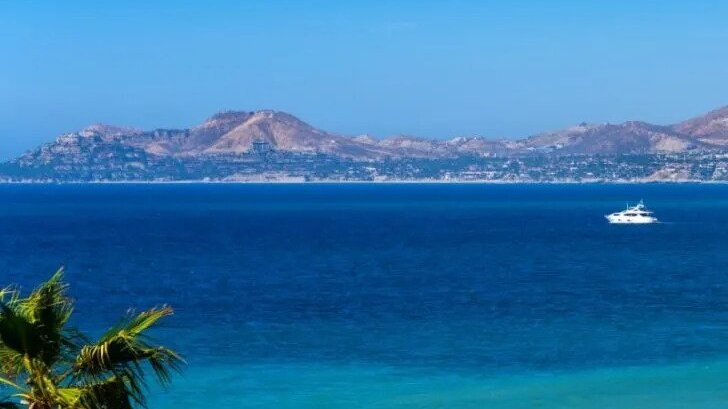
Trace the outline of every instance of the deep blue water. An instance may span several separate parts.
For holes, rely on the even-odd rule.
[[[78,305],[75,324],[96,334],[131,307],[146,308],[168,302],[178,312],[155,337],[179,349],[189,362],[183,379],[165,395],[155,391],[158,407],[174,401],[190,404],[214,403],[220,407],[348,407],[356,400],[391,407],[476,407],[490,398],[479,395],[459,405],[447,399],[407,401],[407,385],[462,385],[480,379],[518,379],[525,383],[543,377],[627,367],[669,368],[700,362],[724,362],[728,350],[728,185],[373,185],[0,185],[0,285],[11,282],[30,287],[64,264]],[[642,197],[664,223],[646,226],[609,226],[602,216]],[[363,398],[376,387],[393,398]],[[187,384],[210,391],[191,399]],[[556,396],[550,407],[568,407]],[[220,394],[221,383],[230,388]]]

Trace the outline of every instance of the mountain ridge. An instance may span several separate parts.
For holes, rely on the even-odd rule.
[[[686,120],[673,126],[673,129],[679,132],[690,135],[708,143],[717,144],[721,146],[728,146],[728,105],[726,105],[700,116]]]
[[[354,160],[373,161],[389,158],[444,158],[465,155],[520,155],[533,153],[559,155],[633,154],[646,153],[677,153],[695,150],[720,150],[728,145],[728,105],[696,117],[671,125],[656,125],[641,121],[628,121],[617,124],[580,124],[554,131],[540,133],[521,139],[512,140],[465,136],[442,140],[406,135],[396,135],[379,139],[370,135],[348,136],[319,129],[288,113],[269,109],[254,111],[223,111],[210,116],[199,125],[186,129],[157,129],[146,131],[140,129],[106,124],[93,124],[79,131],[61,135],[56,140],[25,154],[16,160],[49,157],[80,151],[81,140],[89,140],[98,145],[105,144],[140,150],[143,154],[165,157],[189,157],[249,154],[255,149],[262,149],[301,154],[322,154]]]

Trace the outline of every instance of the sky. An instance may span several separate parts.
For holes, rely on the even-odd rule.
[[[500,138],[517,138],[582,122],[617,122],[634,119],[667,124],[728,104],[728,1],[617,0],[413,1],[162,1],[74,2],[0,0],[0,159],[10,158],[64,133],[98,122],[147,128],[187,128],[222,110],[274,109],[289,112],[321,129],[351,135],[368,133],[380,137],[399,133],[436,138],[472,135]]]

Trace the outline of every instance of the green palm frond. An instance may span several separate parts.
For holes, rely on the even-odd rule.
[[[9,301],[0,305],[0,343],[21,354],[40,359],[47,365],[51,365],[59,356],[65,341],[63,331],[64,326],[67,322],[73,309],[71,301],[66,295],[67,286],[62,280],[64,271],[60,269],[46,282],[41,285],[26,298],[19,298],[16,291],[6,290],[5,294],[12,294]]]
[[[56,405],[60,408],[77,408],[81,409],[81,405],[78,404],[81,394],[81,390],[77,388],[59,388],[54,391],[54,400],[56,401]],[[103,407],[99,406],[100,407],[88,408],[89,409],[100,409]]]
[[[24,317],[18,314],[11,308],[5,304],[0,304],[0,343],[21,355],[25,355],[34,358],[40,354],[44,346],[40,333],[35,325],[34,325]]]
[[[173,315],[174,312],[172,308],[168,306],[164,306],[160,308],[154,308],[131,317],[124,320],[111,329],[101,338],[101,343],[111,338],[115,338],[118,334],[122,333],[130,337],[136,337],[140,335],[145,331],[153,326],[160,320],[163,318]]]
[[[9,380],[2,377],[0,377],[0,386],[5,385],[3,386],[8,386],[16,390],[22,390],[22,388],[15,383]]]
[[[63,342],[63,328],[68,321],[73,311],[73,305],[66,293],[68,285],[62,281],[64,270],[61,268],[47,281],[31,293],[28,297],[17,302],[17,310],[35,325],[44,345],[41,358],[47,365],[51,365],[60,355]]]
[[[88,345],[82,348],[74,366],[76,376],[97,376],[107,372],[126,371],[137,375],[141,373],[141,364],[148,363],[159,381],[163,384],[167,384],[170,379],[172,371],[179,371],[183,362],[180,356],[168,348],[151,345],[146,339],[144,332],[153,326],[161,319],[173,314],[173,310],[169,306],[144,312],[123,322],[110,330],[94,345]]]
[[[144,405],[143,395],[140,390],[136,391],[130,390],[129,383],[124,381],[125,376],[113,376],[105,380],[98,382],[90,386],[78,389],[78,397],[76,401],[76,406],[80,409],[96,409],[100,408],[109,409],[132,409],[131,401]]]
[[[10,376],[14,376],[22,371],[22,355],[16,351],[6,346],[0,341],[0,373]]]
[[[0,289],[0,302],[6,302],[6,299],[13,299],[17,297],[17,292],[14,287],[11,286]]]
[[[172,350],[152,343],[146,333],[162,319],[173,314],[171,307],[156,308],[128,317],[112,328],[95,343],[76,330],[68,327],[68,322],[73,311],[73,302],[67,295],[68,286],[63,280],[62,268],[25,298],[13,287],[0,289],[0,391],[16,393],[11,397],[25,403],[21,405],[10,400],[0,400],[0,409],[14,409],[22,407],[64,409],[129,409],[145,406],[145,370],[150,368],[161,384],[166,385],[173,371],[179,371],[184,361]]]
[[[38,287],[30,294],[26,298],[18,300],[18,306],[20,311],[29,318],[35,321],[39,321],[61,325],[66,323],[72,310],[72,302],[67,296],[68,285],[63,281],[64,273],[64,269],[60,268],[45,282]]]

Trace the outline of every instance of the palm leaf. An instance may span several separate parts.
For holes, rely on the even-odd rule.
[[[22,371],[22,355],[16,351],[2,344],[0,340],[0,372],[12,377],[16,375]]]
[[[0,391],[15,390],[14,399],[20,400],[23,404],[0,399],[0,409],[16,409],[21,407],[65,409],[128,409],[145,405],[144,370],[150,368],[160,383],[166,385],[170,379],[171,372],[179,370],[183,362],[179,355],[172,350],[152,343],[146,333],[161,320],[174,312],[169,307],[155,308],[127,318],[108,331],[96,343],[92,343],[77,330],[66,328],[73,309],[73,303],[67,295],[67,286],[63,281],[62,268],[24,299],[13,287],[0,289],[0,376]]]
[[[127,319],[122,322],[107,332],[101,339],[102,342],[107,339],[116,337],[118,334],[122,333],[131,337],[135,337],[141,335],[145,331],[153,326],[160,320],[163,318],[173,315],[174,312],[172,308],[168,306],[164,306],[160,308],[154,308]]]
[[[77,397],[74,403],[76,407],[83,409],[96,409],[100,408],[109,409],[132,409],[131,400],[133,400],[141,405],[144,405],[144,400],[140,390],[138,395],[129,384],[124,381],[125,376],[113,376],[103,381],[98,382],[91,385],[75,389],[75,392]]]
[[[26,298],[19,298],[17,292],[12,290],[4,290],[2,299],[7,294],[12,294],[9,301],[5,303],[0,302],[0,343],[13,350],[23,355],[27,355],[33,358],[40,358],[47,366],[51,366],[59,357],[64,346],[68,341],[65,336],[63,330],[73,310],[72,302],[66,295],[67,285],[62,281],[63,275],[63,269],[59,269],[51,278],[36,289]]]
[[[0,377],[0,386],[2,385],[9,386],[17,390],[23,390],[18,385],[11,381],[2,377]]]
[[[79,400],[83,393],[83,389],[74,387],[70,387],[68,388],[57,388],[54,392],[55,400],[58,402],[63,404],[67,407],[73,407],[77,406]]]
[[[63,342],[63,329],[72,314],[73,306],[71,301],[66,294],[68,285],[62,281],[64,271],[62,267],[48,280],[32,292],[28,297],[17,302],[17,311],[36,326],[38,334],[42,338],[43,346],[41,359],[49,366],[60,356]]]
[[[24,317],[19,315],[12,309],[4,304],[0,303],[0,343],[21,355],[26,355],[32,358],[37,357],[43,349],[43,342],[37,328]]]
[[[0,289],[0,302],[4,302],[6,298],[13,298],[17,296],[17,291],[11,286]]]
[[[142,378],[141,364],[147,362],[161,384],[165,385],[170,381],[171,371],[179,371],[183,361],[179,355],[167,348],[151,345],[146,339],[144,332],[153,326],[161,319],[174,313],[170,307],[164,307],[159,309],[153,309],[142,313],[123,322],[110,330],[95,344],[86,346],[82,348],[74,365],[75,373],[82,377],[87,376],[96,377],[110,371],[112,372],[125,371],[137,378]]]

